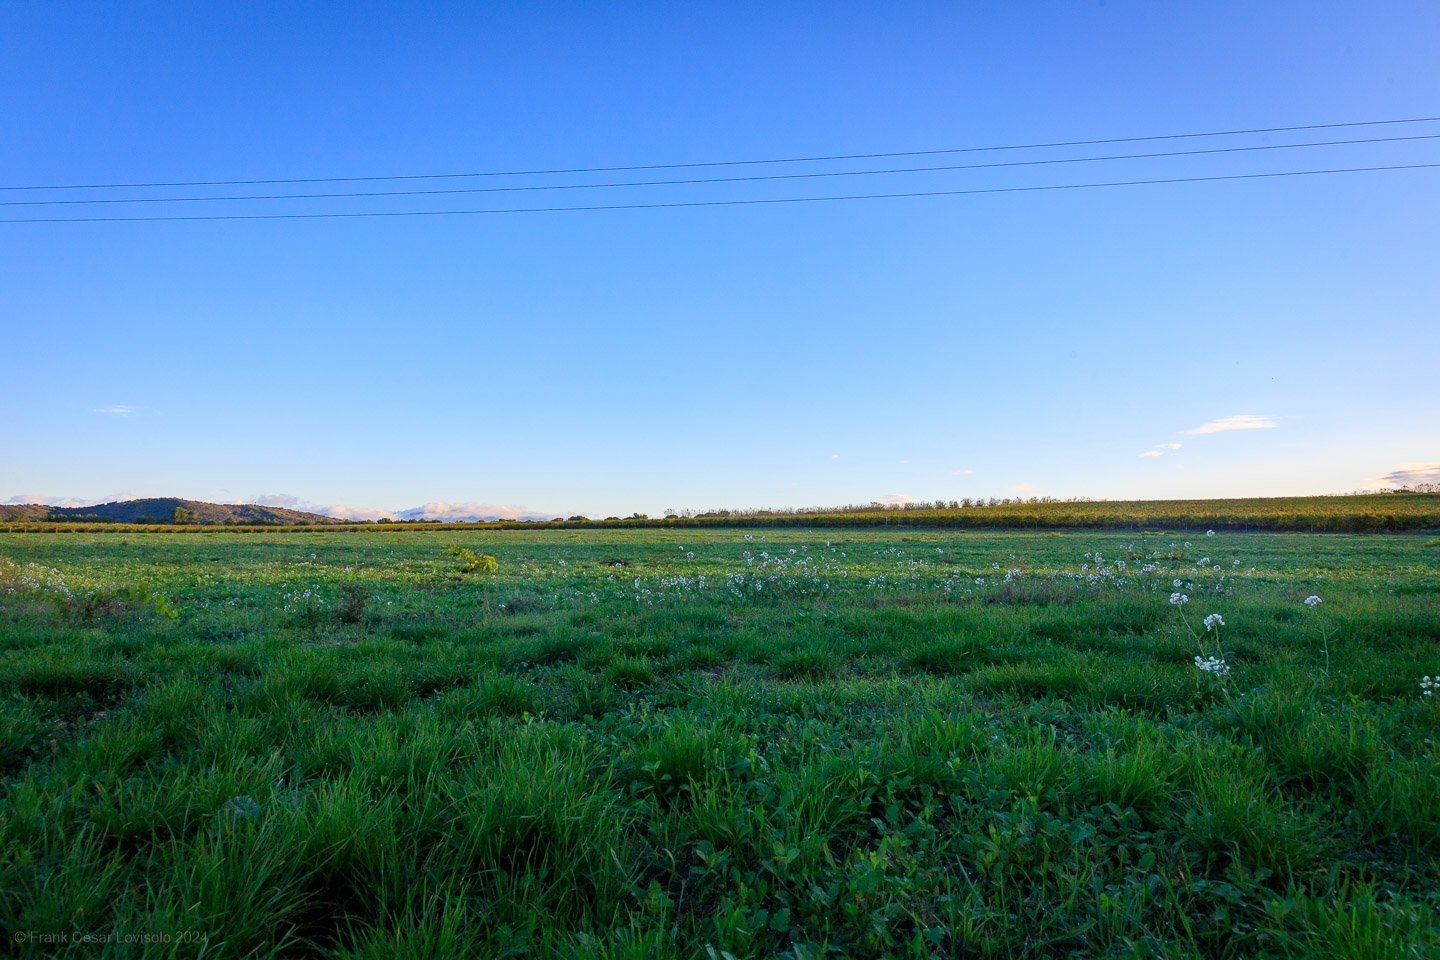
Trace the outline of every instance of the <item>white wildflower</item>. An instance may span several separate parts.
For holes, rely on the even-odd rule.
[[[1203,672],[1209,673],[1217,678],[1222,680],[1230,674],[1230,667],[1223,658],[1213,656],[1209,657],[1196,656],[1194,660],[1196,667]]]

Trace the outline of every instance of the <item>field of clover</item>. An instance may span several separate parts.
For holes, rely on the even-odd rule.
[[[388,957],[817,958],[943,957],[1392,958],[1440,956],[1440,541],[1431,534],[806,530],[718,529],[0,534],[0,936],[20,956]]]

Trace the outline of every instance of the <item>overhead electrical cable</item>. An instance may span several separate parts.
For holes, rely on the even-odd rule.
[[[453,216],[713,207],[762,205],[1018,193],[1133,186],[1229,181],[1440,168],[1440,163],[1339,168],[1157,179],[965,189],[898,193],[808,197],[770,198],[574,206],[424,211],[388,211],[270,214],[223,214],[145,217],[95,217],[0,219],[0,224],[209,221],[300,220]]]
[[[792,163],[825,162],[1068,147],[1093,146],[1203,138],[1437,122],[1440,117],[1405,118],[1213,131],[1133,137],[1014,144],[856,154],[633,165],[428,174],[270,179],[66,184],[0,186],[2,191],[184,187],[197,186],[235,186],[392,181],[597,173]]]
[[[84,198],[0,201],[0,207],[133,203],[185,203],[368,198],[494,193],[738,183],[957,171],[1196,156],[1334,146],[1436,140],[1440,134],[1419,135],[1282,144],[1267,144],[1146,153],[1121,154],[1095,157],[1061,158],[850,171],[834,171],[690,179],[568,184],[551,184],[338,193],[285,194],[191,197]]]

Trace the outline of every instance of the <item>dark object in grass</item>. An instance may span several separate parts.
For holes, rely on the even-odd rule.
[[[497,612],[508,615],[518,615],[545,611],[549,609],[549,605],[532,598],[518,597],[512,597],[495,605]]]
[[[337,617],[342,622],[350,624],[360,623],[364,616],[366,607],[370,598],[370,593],[363,584],[356,582],[349,582],[342,585],[340,602],[337,608]]]

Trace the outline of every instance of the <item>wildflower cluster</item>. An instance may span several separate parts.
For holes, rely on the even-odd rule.
[[[316,607],[324,606],[326,602],[320,595],[320,588],[318,584],[299,587],[282,595],[282,609],[287,613],[293,614],[306,612]]]
[[[22,567],[7,558],[0,558],[0,585],[6,594],[11,594],[35,592],[55,594],[69,598],[71,590],[58,570],[33,563],[29,563]]]
[[[1210,674],[1219,680],[1223,680],[1229,676],[1231,669],[1223,657],[1212,656],[1205,657],[1196,656],[1194,660],[1196,667],[1203,672]]]

